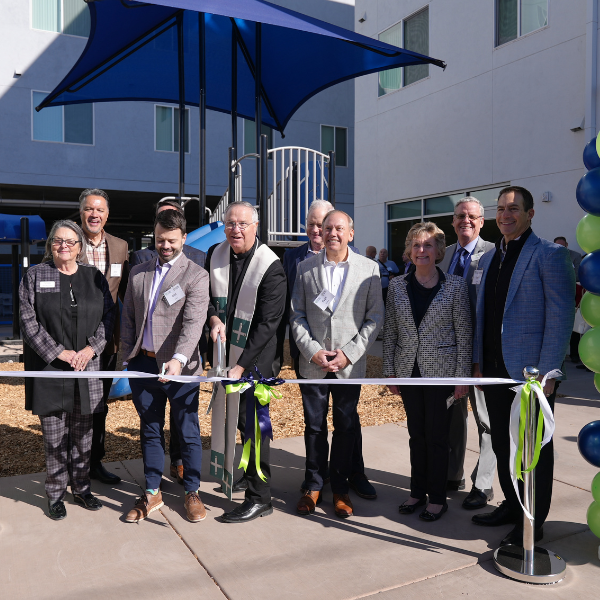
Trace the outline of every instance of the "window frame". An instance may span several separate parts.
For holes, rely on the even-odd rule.
[[[57,32],[44,29],[39,29],[33,26],[33,0],[29,0],[29,21],[30,29],[34,31],[42,32],[47,33],[52,33],[56,35],[63,35],[69,37],[80,39],[89,39],[89,34],[86,36],[82,36],[74,34],[64,33],[64,7],[63,0],[58,0],[61,4],[61,16],[60,31]]]
[[[154,152],[162,152],[172,154],[179,154],[179,148],[175,149],[175,128],[174,109],[179,109],[179,106],[165,103],[154,103],[153,117],[154,135]],[[157,148],[156,126],[157,122],[156,118],[157,116],[157,107],[166,108],[170,108],[172,116],[171,118],[172,124],[171,139],[173,150],[162,150]],[[189,107],[186,107],[185,110],[188,114],[188,150],[184,152],[185,156],[191,154],[191,115]]]
[[[405,22],[409,20],[425,10],[429,10],[430,3],[427,4],[416,10],[415,10],[396,22],[386,27],[377,33],[377,40],[380,41],[379,36],[383,33],[396,26],[400,25],[401,37],[401,47],[404,48],[405,38]],[[412,86],[430,78],[430,74],[418,80],[405,85],[405,67],[395,67],[392,69],[400,69],[400,87],[396,89],[381,95],[377,94],[378,100]],[[377,85],[379,91],[379,75],[378,73]]]
[[[546,29],[550,26],[550,15],[551,11],[550,6],[550,0],[546,0],[547,4],[547,24],[539,28],[524,34],[521,33],[522,22],[521,15],[522,0],[517,0],[517,36],[513,39],[501,44],[498,43],[499,4],[499,0],[494,0],[494,50],[498,48],[502,48],[509,44],[516,42],[521,39]]]
[[[323,149],[322,143],[322,139],[323,127],[332,127],[334,130],[334,151],[336,154],[336,168],[349,168],[349,155],[348,151],[349,145],[349,136],[348,134],[349,128],[345,126],[338,126],[332,125],[325,123],[320,123],[320,138],[319,151],[324,154]],[[346,165],[339,165],[337,160],[336,139],[336,129],[346,129],[346,140],[345,144],[346,158]]]
[[[95,103],[91,102],[92,108],[92,143],[90,144],[78,142],[69,142],[65,141],[65,110],[64,112],[65,105],[60,106],[62,114],[62,141],[46,140],[39,140],[34,137],[34,118],[35,112],[34,93],[42,93],[47,95],[51,93],[49,90],[48,92],[38,89],[30,89],[31,97],[31,141],[42,143],[53,143],[87,147],[95,147]]]
[[[254,120],[242,117],[242,142],[241,146],[243,151],[242,155],[253,154],[260,154],[260,149],[255,149],[255,152],[246,153],[246,122],[253,122],[256,130],[256,125]],[[268,137],[268,142],[267,147],[268,151],[275,149],[274,129],[264,123],[261,123],[261,128],[265,127],[269,129],[270,133],[267,137]],[[272,154],[268,156],[269,161],[273,159]],[[253,143],[255,144],[255,139],[253,139]]]

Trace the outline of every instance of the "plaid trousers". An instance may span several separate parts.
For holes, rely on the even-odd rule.
[[[90,459],[93,428],[93,415],[82,415],[78,385],[75,385],[74,412],[59,411],[39,417],[43,434],[47,474],[45,487],[48,498],[53,503],[64,499],[67,491],[67,486],[70,482],[72,493],[85,494],[90,493]]]

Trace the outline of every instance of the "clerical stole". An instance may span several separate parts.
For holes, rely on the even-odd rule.
[[[225,394],[224,387],[220,385],[212,407],[212,420],[210,473],[222,482],[223,491],[231,500],[232,490],[235,449],[240,397],[239,392]],[[258,288],[267,270],[279,257],[264,244],[256,249],[244,276],[233,315],[233,323],[229,354],[227,361],[227,368],[235,366],[246,345],[248,333],[255,309]],[[218,310],[220,320],[226,324],[228,290],[230,278],[230,247],[227,241],[223,241],[213,252],[210,264],[210,275],[213,306]],[[216,343],[214,349],[213,364],[217,364]]]

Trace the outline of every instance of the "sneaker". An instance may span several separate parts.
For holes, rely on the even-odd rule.
[[[161,508],[164,504],[162,500],[162,494],[160,489],[156,495],[149,492],[144,492],[136,501],[133,509],[128,512],[124,520],[129,523],[135,523],[147,518],[150,513]]]

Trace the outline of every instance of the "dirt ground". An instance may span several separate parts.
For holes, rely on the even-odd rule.
[[[24,409],[24,391],[23,378],[0,378],[0,477],[41,472],[45,470],[44,453],[39,418]],[[130,459],[141,458],[139,435],[139,418],[130,399],[110,402],[106,430],[106,462]],[[401,397],[390,394],[385,386],[370,385],[363,386],[358,409],[362,426],[369,426],[402,421],[406,418]],[[271,402],[270,411],[275,439],[298,436],[303,435],[304,425],[300,386],[293,384],[285,384],[277,388],[282,397]],[[199,416],[203,447],[210,448],[211,418],[205,414],[211,397],[212,384],[201,384]],[[373,378],[382,376],[382,359],[369,355],[367,366],[367,377]],[[296,379],[286,342],[286,350],[283,369],[279,376],[285,379]],[[0,371],[23,370],[23,363],[0,363]],[[165,431],[167,443],[170,435],[167,416]],[[327,422],[332,430],[331,411]]]

